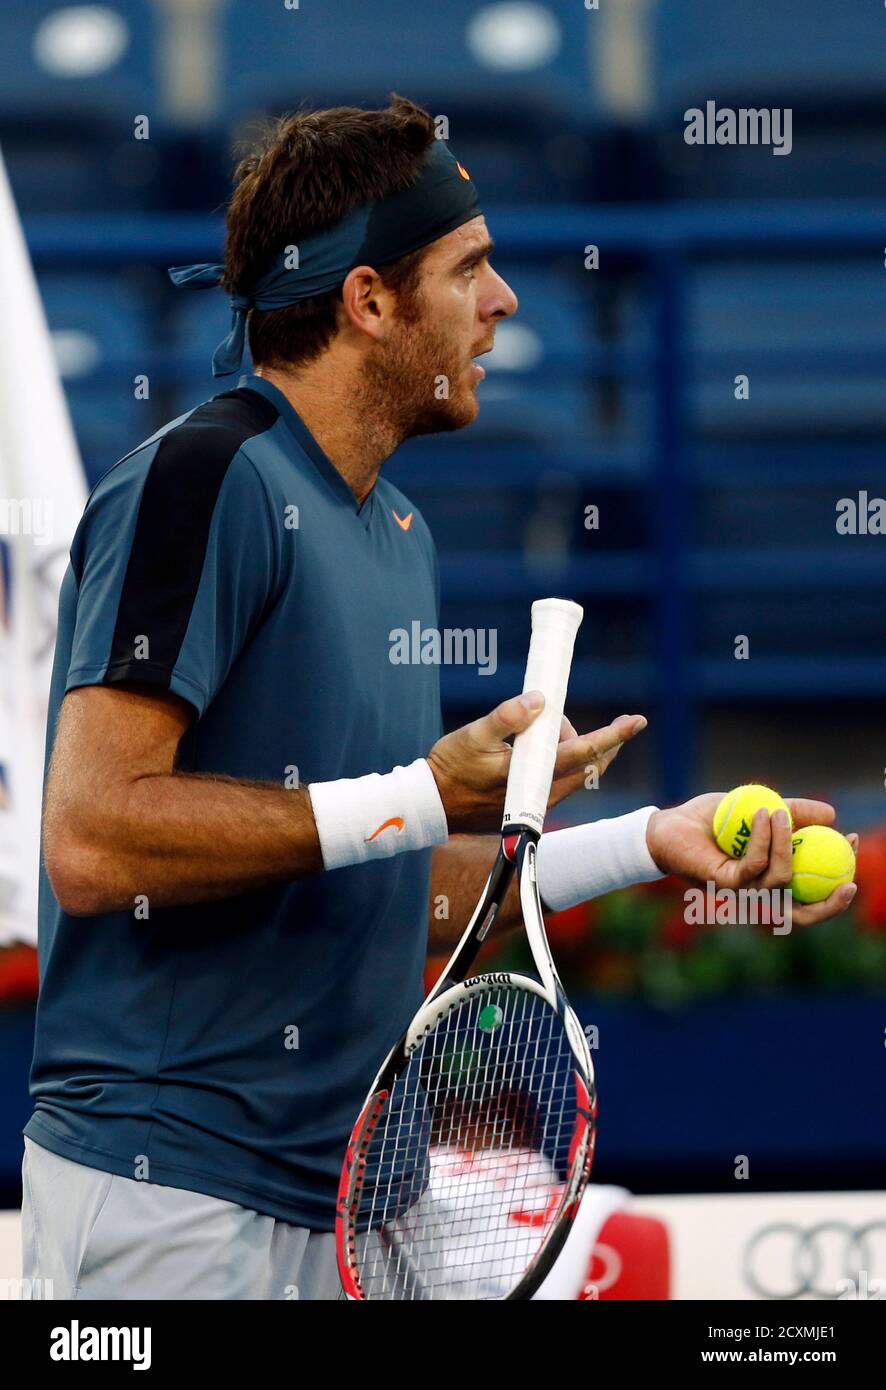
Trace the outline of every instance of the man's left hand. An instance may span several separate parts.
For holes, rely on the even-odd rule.
[[[763,807],[755,814],[745,856],[735,860],[721,851],[713,837],[712,821],[723,793],[702,794],[679,806],[654,812],[647,827],[647,846],[659,870],[703,885],[712,881],[718,889],[778,889],[789,887],[792,875],[792,829],[784,810],[769,814]],[[845,884],[837,888],[823,902],[805,905],[793,900],[792,921],[800,927],[823,921],[846,910],[856,894],[856,884]],[[832,825],[836,817],[835,809],[827,803],[803,798],[787,799],[795,828],[811,825]],[[847,836],[855,851],[858,844],[857,833]]]

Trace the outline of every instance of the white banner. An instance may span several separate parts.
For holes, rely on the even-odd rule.
[[[698,1299],[801,1301],[846,1299],[851,1301],[886,1300],[886,1192],[838,1192],[634,1197],[628,1209],[663,1219],[668,1229],[671,1243],[673,1297],[682,1300]]]
[[[87,496],[84,475],[55,360],[48,328],[6,171],[0,155],[0,303],[4,308],[0,333],[0,542],[3,552],[0,570],[0,767],[5,795],[0,812],[0,944],[14,940],[36,941],[39,834],[46,714],[57,618],[58,590],[68,562],[69,548]]]

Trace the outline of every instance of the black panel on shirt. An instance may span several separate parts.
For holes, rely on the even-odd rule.
[[[273,427],[279,415],[273,403],[256,392],[243,388],[219,395],[195,410],[184,422],[165,435],[150,466],[143,493],[119,605],[105,683],[152,682],[158,672],[170,673],[176,664],[198,590],[215,506],[227,471],[243,443]],[[150,635],[151,664],[133,658],[133,641],[137,634]]]

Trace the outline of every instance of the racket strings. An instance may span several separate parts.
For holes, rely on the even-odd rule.
[[[525,989],[483,985],[451,1007],[420,1044],[397,1079],[368,1142],[349,1214],[364,1297],[407,1300],[501,1298],[519,1281],[545,1241],[562,1203],[577,1118],[575,1061],[559,1017],[543,998]]]

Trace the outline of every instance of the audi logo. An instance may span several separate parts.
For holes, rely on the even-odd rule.
[[[773,1223],[758,1230],[746,1244],[743,1260],[743,1271],[746,1284],[763,1299],[790,1300],[806,1297],[832,1300],[849,1297],[874,1299],[886,1297],[886,1220],[874,1221],[857,1227],[837,1220],[822,1222],[806,1228],[790,1222]]]

